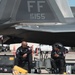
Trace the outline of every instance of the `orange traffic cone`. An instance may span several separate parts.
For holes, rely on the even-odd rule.
[[[34,53],[33,46],[33,44],[31,47],[32,51],[32,57]]]
[[[38,48],[36,48],[36,56],[38,56]]]
[[[16,48],[14,44],[13,49],[13,55],[16,55]]]

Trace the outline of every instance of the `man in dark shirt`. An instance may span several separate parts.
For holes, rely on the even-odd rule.
[[[51,57],[54,61],[56,65],[55,68],[56,66],[59,70],[59,72],[61,75],[64,71],[65,73],[65,62],[64,49],[63,45],[59,43],[55,43],[53,46],[53,49],[51,53]]]
[[[28,46],[26,41],[22,41],[22,42],[21,46],[17,49],[16,54],[17,61],[17,65],[23,68],[26,68],[23,66],[27,66],[25,67],[27,68],[29,73],[31,73],[31,69],[32,59],[32,51],[30,47]]]

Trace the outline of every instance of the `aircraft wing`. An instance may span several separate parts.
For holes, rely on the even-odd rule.
[[[29,25],[23,25],[25,24],[17,26],[14,28],[18,29],[22,29],[36,31],[46,32],[55,33],[62,33],[71,32],[75,32],[75,23],[70,23],[72,24],[64,24],[60,25],[62,24],[58,24],[46,25],[31,25],[27,24]]]

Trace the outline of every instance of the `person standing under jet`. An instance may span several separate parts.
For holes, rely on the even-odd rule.
[[[51,57],[54,61],[56,65],[54,65],[56,69],[57,67],[59,69],[59,73],[62,74],[64,73],[66,68],[65,63],[65,62],[64,50],[62,49],[64,49],[63,45],[59,43],[55,43],[53,46],[53,49],[51,53]]]
[[[28,68],[28,72],[31,73],[31,69],[32,61],[32,51],[30,47],[28,46],[26,41],[22,41],[21,46],[17,49],[16,53],[17,63],[18,66],[24,68],[24,67],[26,64],[26,68]],[[28,65],[28,66],[27,67],[27,65]]]

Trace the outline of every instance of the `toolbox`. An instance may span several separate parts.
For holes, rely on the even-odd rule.
[[[11,73],[14,66],[15,59],[14,55],[0,55],[0,73]]]

